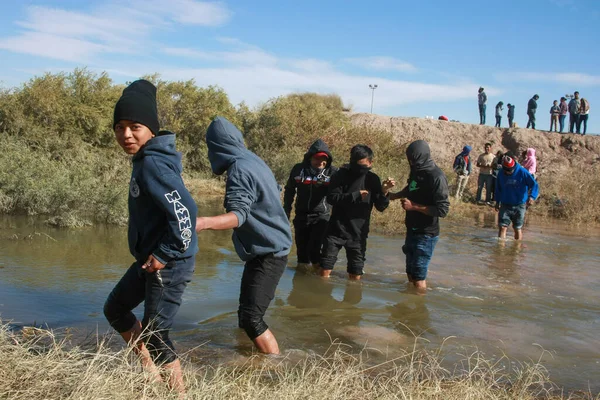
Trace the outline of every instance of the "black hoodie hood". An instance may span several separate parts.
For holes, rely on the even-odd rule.
[[[320,152],[325,152],[328,156],[328,160],[326,166],[326,168],[330,167],[332,163],[333,159],[332,155],[326,143],[322,139],[317,139],[309,148],[307,152],[305,153],[304,158],[304,162],[310,165],[311,157]]]
[[[409,162],[410,163],[411,173],[434,168],[436,166],[434,162],[431,158],[430,150],[429,146],[427,142],[423,140],[418,140],[411,143],[408,147],[406,151],[406,155]]]

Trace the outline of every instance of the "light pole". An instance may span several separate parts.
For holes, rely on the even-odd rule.
[[[371,107],[371,111],[370,111],[372,114],[373,108],[374,92],[378,85],[376,84],[373,85],[369,84],[369,87],[372,91]]]

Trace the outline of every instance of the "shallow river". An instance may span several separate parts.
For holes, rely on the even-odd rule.
[[[294,253],[277,289],[276,298],[266,317],[283,350],[298,349],[322,353],[334,338],[353,345],[358,351],[365,345],[393,354],[394,350],[411,347],[416,334],[423,346],[439,347],[444,339],[451,337],[444,345],[460,352],[466,346],[479,349],[492,359],[504,353],[519,361],[537,360],[545,348],[543,363],[549,370],[552,380],[568,389],[600,389],[600,231],[587,231],[582,235],[557,223],[527,225],[524,243],[496,240],[493,216],[483,214],[461,224],[446,222],[431,265],[428,281],[430,287],[425,296],[418,295],[406,284],[401,251],[403,237],[370,236],[368,245],[366,275],[361,283],[346,282],[344,262],[340,260],[330,280],[296,270]],[[126,243],[126,229],[111,227],[97,227],[78,230],[59,230],[46,227],[40,221],[6,216],[2,221],[3,231],[0,237],[0,318],[17,326],[33,324],[52,327],[77,327],[84,331],[106,332],[109,328],[101,313],[106,296],[131,262]],[[206,232],[201,234],[194,281],[189,286],[175,324],[173,335],[179,347],[187,349],[202,345],[193,352],[198,356],[229,360],[251,353],[250,341],[237,329],[236,307],[243,265],[233,251],[229,232]]]

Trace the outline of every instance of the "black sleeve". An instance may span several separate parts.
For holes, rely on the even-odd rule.
[[[448,199],[449,192],[448,189],[448,185],[446,177],[442,175],[434,178],[433,183],[433,199],[434,205],[428,207],[430,215],[443,218],[448,214],[450,203]]]
[[[284,189],[284,200],[283,207],[286,214],[289,220],[291,214],[293,201],[296,194],[296,190],[295,175],[299,172],[296,164],[292,169]]]
[[[383,194],[381,181],[378,175],[372,174],[370,182],[371,189],[370,187],[371,195],[371,199],[375,207],[378,211],[383,212],[389,205],[389,198]]]
[[[356,191],[351,193],[347,193],[343,192],[343,181],[346,174],[341,170],[332,176],[331,182],[328,193],[327,198],[327,202],[333,206],[342,203],[355,203],[361,199],[360,191]]]

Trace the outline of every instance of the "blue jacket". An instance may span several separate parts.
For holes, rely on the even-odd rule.
[[[292,242],[290,224],[281,204],[280,190],[271,170],[264,161],[245,147],[243,135],[233,124],[223,117],[217,117],[210,125],[206,134],[209,158],[213,172],[219,175],[227,171],[226,192],[224,206],[227,212],[232,212],[238,217],[238,227],[234,229],[232,239],[238,256],[244,261],[248,261],[256,257],[272,253],[276,256],[284,256],[290,253]]]
[[[508,205],[517,205],[524,204],[528,199],[530,197],[537,201],[539,193],[539,188],[538,184],[534,178],[525,168],[518,164],[517,164],[512,175],[507,175],[502,169],[498,170],[495,192],[495,198],[497,203]]]
[[[145,262],[151,253],[161,263],[192,257],[198,252],[197,236],[195,231],[197,208],[181,177],[182,168],[181,155],[175,148],[175,135],[167,131],[160,131],[157,137],[151,139],[134,155],[128,202],[129,216],[128,238],[130,251],[137,261]]]

